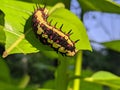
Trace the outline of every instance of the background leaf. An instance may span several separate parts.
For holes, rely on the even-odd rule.
[[[120,88],[120,77],[117,76],[109,72],[101,71],[94,73],[91,77],[85,78],[86,81],[91,82],[99,83],[100,84],[110,86],[108,87]]]
[[[110,49],[120,52],[120,40],[113,40],[115,41],[111,41],[102,43],[104,46]]]
[[[103,86],[99,84],[88,82],[80,78],[81,79],[81,83],[80,88],[82,90],[103,90]],[[93,73],[93,71],[88,69],[84,70],[82,72],[82,77],[88,77],[92,75]]]
[[[0,57],[0,72],[1,70],[0,75],[0,81],[3,81],[9,83],[11,82],[11,79],[9,69],[4,60]]]
[[[72,0],[51,0],[49,3],[49,0],[21,0],[19,1],[30,2],[35,3],[39,3],[44,5],[45,4],[48,6],[53,6],[59,2],[64,3],[66,8],[69,9],[70,7],[70,1]]]
[[[111,0],[96,0],[98,1],[92,0],[78,0],[84,12],[91,11],[99,11],[113,13],[120,13],[120,5],[116,3]]]

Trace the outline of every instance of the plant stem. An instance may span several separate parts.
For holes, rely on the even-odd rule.
[[[26,74],[26,76],[25,74],[21,81],[19,85],[19,88],[25,88],[28,84],[30,80],[30,76]]]
[[[82,51],[78,52],[75,63],[75,74],[74,72],[75,76],[81,76],[82,64]],[[73,83],[73,90],[80,90],[80,78],[76,78]]]
[[[59,67],[58,67],[57,71],[56,75],[57,73],[56,78],[56,90],[67,90],[68,80],[68,76],[67,72],[68,64],[66,58],[67,57],[62,57],[62,56],[59,58],[61,62],[60,63]]]
[[[81,16],[81,21],[84,22],[83,19],[84,21],[84,11],[82,10],[81,14],[80,18]]]

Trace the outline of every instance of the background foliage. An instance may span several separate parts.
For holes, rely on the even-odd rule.
[[[74,76],[74,70],[76,66],[75,63],[77,56],[71,58],[63,57],[56,53],[50,48],[46,46],[41,44],[35,37],[32,30],[31,23],[31,16],[36,2],[42,4],[46,2],[41,2],[37,0],[1,0],[0,3],[2,3],[0,6],[0,72],[0,89],[5,90],[42,90],[52,90],[57,87],[57,90],[66,90],[65,87],[69,90],[73,88],[73,90],[79,90],[74,88],[74,84],[73,80],[76,78],[81,80],[80,87],[81,90],[89,90],[87,89],[94,90],[119,90],[120,88],[120,76],[119,78],[120,73],[119,69],[120,57],[120,40],[114,40],[107,42],[97,43],[105,46],[106,48],[100,50],[102,51],[97,51],[93,49],[93,52],[85,51],[83,52],[82,71],[81,76]],[[70,37],[73,41],[80,38],[80,42],[76,45],[77,49],[84,50],[91,50],[91,49],[86,32],[85,28],[83,24],[84,20],[83,18],[85,14],[89,11],[93,11],[104,12],[111,13],[109,14],[115,13],[119,14],[120,10],[120,5],[110,0],[78,0],[82,10],[81,15],[81,20],[74,15],[74,14],[67,10],[70,9],[70,0],[50,0],[52,2],[46,3],[49,10],[53,11],[47,21],[53,19],[52,25],[59,21],[57,27],[59,28],[62,23],[64,24],[63,31],[66,32],[72,27],[74,35]],[[52,6],[60,2],[64,4],[58,4],[57,8]],[[18,54],[15,53],[23,53],[28,55]],[[56,86],[56,82],[59,84],[59,82],[63,82]],[[69,23],[70,27],[64,27],[68,25]],[[2,56],[7,58],[3,59]],[[71,16],[73,20],[71,22]],[[105,54],[102,52],[108,52]],[[67,8],[66,10],[64,6]]]

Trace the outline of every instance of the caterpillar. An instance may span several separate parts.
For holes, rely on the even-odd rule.
[[[73,41],[70,39],[71,31],[73,30],[67,31],[69,32],[65,34],[62,30],[63,24],[59,27],[61,28],[56,28],[56,24],[57,24],[56,22],[54,26],[51,25],[52,19],[49,23],[47,20],[48,16],[49,18],[48,11],[45,6],[43,7],[38,6],[40,5],[36,5],[36,9],[34,11],[32,16],[32,20],[33,28],[37,38],[45,45],[49,45],[51,47],[56,51],[61,53],[62,55],[69,56],[73,56],[77,53],[78,49],[77,51],[75,47],[75,42],[76,44],[79,40]]]

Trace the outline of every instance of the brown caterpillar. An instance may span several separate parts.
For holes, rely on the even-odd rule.
[[[42,9],[40,6],[36,5],[37,8],[34,11],[34,12],[32,16],[32,20],[34,31],[37,37],[43,44],[51,46],[55,51],[59,52],[63,55],[70,56],[74,56],[76,54],[77,50],[75,48],[75,43],[80,40],[77,40],[73,42],[70,38],[71,32],[73,30],[71,30],[66,34],[62,32],[63,23],[60,28],[56,28],[56,26],[57,22],[53,27],[51,24],[52,20],[49,22],[47,22],[47,19],[49,15],[48,16],[48,11],[45,7],[45,5]]]

